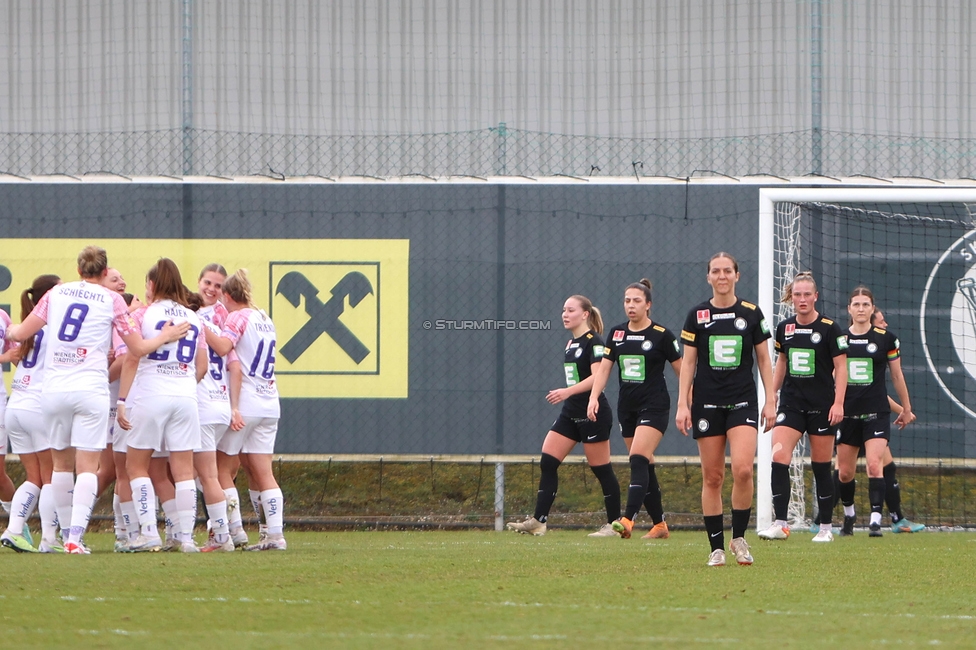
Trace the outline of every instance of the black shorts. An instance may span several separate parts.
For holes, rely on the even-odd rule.
[[[837,429],[836,443],[857,447],[862,447],[867,440],[878,439],[890,440],[890,432],[891,426],[889,413],[880,413],[866,416],[845,417]]]
[[[573,418],[561,413],[550,429],[576,442],[591,443],[609,441],[612,424],[612,417],[608,410],[600,409],[596,423],[585,417],[579,418]]]
[[[829,424],[829,410],[813,411],[801,411],[784,406],[777,414],[775,426],[785,426],[800,432],[801,434],[805,432],[812,436],[834,436],[837,429]]]
[[[666,430],[670,416],[670,409],[663,410],[657,409],[644,409],[637,411],[618,411],[618,420],[623,438],[634,438],[637,426],[648,426],[658,430],[663,434]]]
[[[748,426],[758,429],[758,407],[756,403],[748,402],[729,406],[717,406],[698,404],[693,404],[691,410],[694,439],[726,435],[729,429],[739,426]]]

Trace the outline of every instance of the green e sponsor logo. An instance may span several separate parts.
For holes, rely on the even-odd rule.
[[[791,376],[812,376],[815,372],[815,349],[792,348],[789,353],[789,370]]]
[[[860,358],[848,358],[848,382],[855,384],[870,384],[873,380],[873,365],[872,360]]]
[[[564,368],[567,387],[579,383],[579,375],[577,365],[574,363],[564,363]]]
[[[622,381],[632,381],[643,382],[645,378],[645,360],[643,356],[639,355],[621,355],[619,358],[620,376]]]
[[[730,368],[737,367],[741,364],[742,350],[742,337],[737,335],[731,335],[727,336],[712,336],[709,340],[709,346],[710,366],[718,368]]]

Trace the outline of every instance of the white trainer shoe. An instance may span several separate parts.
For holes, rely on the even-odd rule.
[[[759,532],[758,535],[760,539],[769,540],[785,540],[790,536],[790,532],[789,528],[780,526],[774,523],[768,528]]]
[[[510,522],[506,524],[507,529],[522,534],[530,534],[536,536],[546,535],[547,527],[546,523],[540,522],[532,516],[521,522]]]
[[[586,535],[589,537],[599,538],[612,537],[618,537],[621,535],[613,529],[612,524],[608,523],[603,526],[597,531]]]
[[[278,550],[283,551],[287,549],[286,541],[282,535],[269,535],[264,540],[252,545],[247,546],[243,549],[246,551],[271,551]]]
[[[816,543],[828,543],[833,541],[833,535],[831,530],[825,530],[821,530],[813,537],[812,541]]]
[[[743,565],[751,565],[753,562],[753,556],[751,555],[749,546],[743,536],[732,540],[730,544],[730,551],[733,553],[738,564]]]
[[[717,549],[712,551],[707,562],[707,566],[724,566],[726,563],[726,555],[724,549]]]

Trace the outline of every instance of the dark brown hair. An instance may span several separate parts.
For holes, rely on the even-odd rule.
[[[635,289],[640,290],[644,293],[646,302],[651,303],[652,301],[652,285],[651,281],[643,277],[639,282],[633,283],[627,286],[625,290]]]
[[[723,251],[720,251],[709,258],[707,268],[707,272],[710,272],[711,266],[711,262],[717,259],[722,258],[726,258],[732,261],[734,270],[737,274],[739,271],[739,269],[737,261],[735,257],[728,253]]]
[[[146,279],[153,283],[153,302],[168,299],[189,308],[189,292],[182,281],[179,269],[170,258],[160,258],[154,266],[148,271]]]
[[[198,280],[202,279],[205,274],[209,272],[215,272],[225,277],[226,278],[228,274],[226,270],[223,266],[218,263],[211,263],[203,267],[198,277]]]
[[[21,321],[25,320],[30,314],[35,306],[46,293],[60,282],[59,276],[51,274],[47,274],[36,277],[30,288],[23,291],[21,295]],[[27,356],[33,348],[35,337],[30,337],[21,344],[21,358]]]

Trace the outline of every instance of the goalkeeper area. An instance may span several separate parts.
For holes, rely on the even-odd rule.
[[[113,555],[111,534],[88,535],[94,554],[80,558],[6,554],[2,557],[32,579],[9,584],[2,597],[7,636],[23,647],[212,647],[215,643],[231,648],[324,647],[364,648],[529,647],[742,647],[820,645],[828,646],[969,647],[976,629],[971,600],[974,533],[884,536],[880,541],[862,533],[821,546],[798,534],[783,543],[761,543],[748,533],[756,561],[752,566],[707,567],[703,532],[676,532],[667,540],[588,539],[581,531],[553,531],[542,537],[470,531],[466,532],[392,532],[290,533],[287,553]]]
[[[846,326],[848,322],[847,303],[851,291],[859,285],[867,286],[901,345],[901,363],[918,420],[906,429],[892,431],[890,446],[900,478],[912,476],[918,485],[928,484],[920,494],[903,489],[914,517],[930,526],[973,526],[971,509],[968,504],[976,446],[976,278],[976,191],[964,188],[835,188],[761,190],[760,212],[761,306],[777,323],[791,315],[791,306],[779,302],[780,294],[798,271],[811,271],[819,284],[819,311]],[[808,458],[803,444],[794,452],[791,522],[802,527],[811,518]],[[758,466],[757,518],[760,528],[770,515],[768,481],[769,435],[761,436]]]

